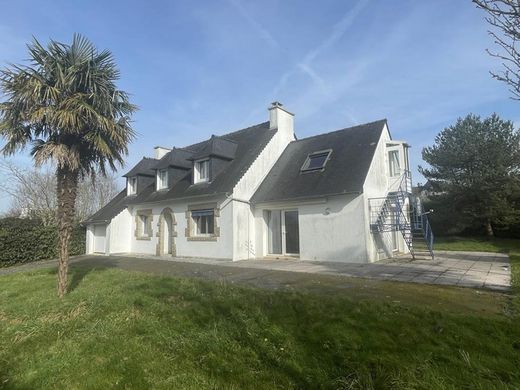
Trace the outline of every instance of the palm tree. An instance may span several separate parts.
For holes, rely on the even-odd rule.
[[[67,289],[69,243],[73,226],[78,179],[99,174],[106,175],[107,168],[116,171],[116,164],[123,165],[123,156],[128,153],[128,144],[135,137],[130,122],[130,116],[138,108],[129,102],[128,94],[116,88],[115,82],[120,74],[110,51],[98,51],[90,41],[79,35],[74,35],[72,45],[51,41],[45,48],[35,39],[28,46],[30,61],[29,66],[15,65],[0,71],[0,89],[7,101],[0,103],[0,134],[7,142],[0,151],[5,155],[10,155],[31,145],[31,154],[37,166],[50,162],[55,167],[57,179],[57,213],[59,244],[58,295],[62,298]]]

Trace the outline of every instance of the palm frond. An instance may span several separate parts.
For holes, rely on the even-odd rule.
[[[29,65],[13,65],[0,71],[0,88],[7,101],[0,104],[0,134],[6,141],[1,153],[12,154],[32,143],[31,153],[37,165],[51,160],[61,167],[79,171],[80,175],[91,174],[97,170],[104,173],[107,167],[116,170],[116,164],[121,164],[135,135],[130,124],[130,116],[137,110],[137,106],[131,104],[127,93],[117,89],[116,82],[120,76],[115,60],[109,50],[98,51],[90,41],[79,34],[75,34],[70,45],[51,40],[45,47],[35,37],[27,46],[30,57]]]

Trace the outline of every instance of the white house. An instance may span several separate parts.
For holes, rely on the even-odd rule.
[[[414,215],[410,206],[411,184],[409,177],[408,146],[405,142],[392,140],[386,119],[298,140],[295,136],[293,115],[276,102],[269,109],[269,121],[182,148],[155,147],[155,158],[144,158],[125,175],[127,187],[87,221],[87,253],[113,254],[126,253],[166,256],[222,258],[236,260],[289,256],[307,260],[350,262],[371,262],[413,249],[413,232],[419,230],[430,240],[424,216]]]

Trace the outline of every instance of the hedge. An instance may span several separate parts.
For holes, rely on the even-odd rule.
[[[57,258],[58,252],[57,248],[58,242],[58,235],[56,226],[44,226],[39,220],[14,218],[5,218],[0,220],[0,267],[40,260]],[[71,255],[85,254],[85,228],[77,225],[74,229],[69,251]]]

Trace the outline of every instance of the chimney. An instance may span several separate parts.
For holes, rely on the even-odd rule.
[[[154,147],[155,153],[155,159],[160,159],[169,152],[171,151],[171,149],[159,146],[155,146],[157,147]]]
[[[280,102],[276,101],[272,103],[270,108],[269,106],[269,113],[270,129],[277,129],[287,135],[289,138],[294,139],[294,114],[286,110]]]

